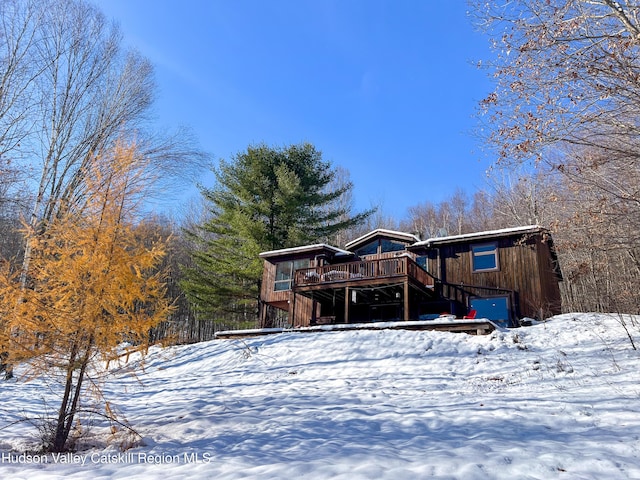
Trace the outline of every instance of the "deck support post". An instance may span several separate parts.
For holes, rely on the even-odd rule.
[[[403,285],[403,301],[404,305],[403,310],[403,319],[407,322],[410,318],[409,303],[409,285],[408,281],[405,281]]]
[[[289,322],[292,328],[296,326],[296,318],[295,314],[296,306],[296,295],[294,291],[292,291],[291,294],[292,299],[291,304],[292,302]]]
[[[317,322],[317,318],[318,302],[314,299],[313,294],[313,292],[311,296],[312,302],[312,310],[311,315],[310,324],[315,325]]]
[[[349,323],[349,309],[350,303],[349,298],[350,290],[348,286],[345,286],[345,293],[344,314],[344,323]]]

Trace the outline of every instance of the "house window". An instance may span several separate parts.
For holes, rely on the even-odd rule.
[[[360,257],[368,255],[383,253],[393,252],[398,251],[402,251],[406,249],[406,245],[403,243],[387,239],[379,239],[366,244],[355,251],[356,255]]]
[[[405,245],[406,244],[386,239],[381,239],[381,253],[400,251],[405,250]]]
[[[472,253],[472,264],[473,272],[477,272],[494,271],[499,269],[498,256],[498,248],[496,243],[476,245],[471,247]]]
[[[274,287],[274,291],[279,291],[290,290],[294,271],[300,269],[305,268],[309,268],[310,264],[310,259],[301,259],[299,260],[287,261],[281,262],[276,265],[276,275]]]
[[[378,251],[378,240],[374,241],[366,244],[360,248],[355,251],[356,255],[360,257],[367,255],[376,254]]]

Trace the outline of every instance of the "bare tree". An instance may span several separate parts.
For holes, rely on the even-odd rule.
[[[29,93],[35,79],[42,68],[41,64],[32,64],[29,58],[31,50],[36,42],[36,26],[39,22],[41,12],[36,6],[36,2],[16,0],[6,0],[0,3],[0,161],[5,162],[9,161],[8,153],[20,147],[20,143],[29,133],[33,120],[30,115],[36,104]]]
[[[342,244],[338,243],[338,246],[343,247],[345,243],[354,240],[363,235],[376,229],[398,230],[400,228],[398,220],[392,215],[385,212],[382,203],[376,204],[372,203],[370,209],[367,211],[371,214],[360,223],[341,232],[340,235],[340,239],[345,241]]]
[[[557,172],[540,169],[511,168],[513,169],[493,169],[491,177],[488,178],[488,193],[492,199],[492,217],[498,228],[535,224],[549,226],[557,218],[554,214],[555,202],[560,181],[561,181]]]
[[[465,192],[459,187],[450,198],[449,202],[451,210],[453,227],[452,234],[461,235],[459,234],[465,233],[468,216],[469,200]]]
[[[333,178],[324,189],[328,192],[342,191],[343,193],[324,207],[325,212],[336,211],[341,211],[345,212],[337,219],[340,221],[345,221],[352,217],[355,209],[352,188],[352,183],[350,177],[350,172],[345,168],[340,166],[336,166]],[[343,245],[352,239],[348,230],[343,230],[334,233],[329,237],[323,240],[332,245]]]
[[[565,273],[564,292],[565,308],[640,312],[640,298],[635,287],[639,282],[640,222],[640,116],[636,101],[640,93],[640,6],[629,0],[562,0],[551,2],[525,0],[520,2],[473,2],[479,25],[490,34],[496,55],[488,64],[493,71],[497,87],[481,104],[485,115],[488,144],[494,147],[500,164],[510,166],[533,160],[561,174],[561,188],[553,188],[556,201],[552,209],[543,209],[544,216],[557,226],[556,241]],[[537,220],[544,195],[531,191],[528,209],[522,210],[513,204],[504,206],[513,213],[528,210]]]
[[[21,219],[23,216],[29,203],[29,198],[24,181],[24,174],[12,165],[11,161],[4,161],[0,166],[0,255],[6,259],[10,259],[14,261],[20,257],[23,247],[23,241],[22,236],[19,231]]]
[[[490,34],[496,55],[488,64],[493,70],[497,88],[481,103],[486,112],[488,137],[503,162],[519,161],[529,158],[544,159],[546,147],[561,143],[602,148],[609,151],[637,156],[638,114],[635,104],[640,88],[640,65],[637,61],[640,42],[638,16],[640,9],[634,2],[605,0],[564,0],[552,2],[526,0],[521,2],[476,2],[475,12],[479,25]]]
[[[180,184],[208,161],[207,157],[194,147],[193,139],[182,130],[173,136],[159,134],[152,130],[148,115],[156,90],[151,62],[134,51],[123,49],[120,31],[96,7],[84,0],[3,0],[0,4],[0,161],[10,160],[14,168],[32,174],[33,200],[27,220],[32,233],[26,236],[21,279],[23,289],[27,284],[34,235],[43,233],[55,218],[65,215],[69,208],[80,208],[86,200],[87,177],[97,159],[116,148],[118,142],[123,140],[137,145],[137,161],[151,171],[149,178],[164,179],[163,187]]]
[[[402,229],[423,238],[436,237],[439,228],[438,211],[436,205],[428,201],[420,204],[408,207],[408,216],[401,224]]]
[[[640,312],[640,295],[636,289],[640,279],[640,209],[630,201],[635,192],[626,189],[635,183],[635,189],[640,183],[640,170],[633,168],[621,169],[618,163],[606,161],[600,164],[598,158],[601,151],[579,149],[575,151],[572,159],[563,166],[563,187],[558,194],[561,200],[555,213],[559,231],[557,246],[562,255],[563,269],[568,280],[563,291],[565,295],[564,301],[566,308],[595,310],[608,312],[615,311],[634,313]],[[561,212],[565,212],[562,218],[557,217]]]
[[[147,115],[154,99],[155,87],[152,64],[136,52],[123,50],[121,36],[117,25],[110,23],[98,9],[84,0],[9,0],[0,7],[2,16],[1,45],[7,52],[2,64],[0,96],[0,153],[5,156],[10,155],[26,169],[36,173],[34,200],[29,222],[35,232],[70,205],[81,203],[84,197],[85,177],[96,156],[113,148],[117,139],[135,140],[142,158],[151,158],[149,167],[163,173],[155,178],[175,178],[178,171],[185,178],[193,165],[201,166],[207,158],[193,147],[192,139],[181,131],[174,137],[162,136],[149,132]],[[25,253],[25,272],[28,266],[30,251],[28,244]],[[32,99],[28,104],[22,99]]]
[[[469,219],[469,223],[471,231],[484,231],[502,227],[503,225],[498,224],[494,216],[494,211],[493,198],[487,190],[478,190],[473,195],[471,206],[468,213]]]
[[[154,88],[151,65],[143,58],[134,54],[123,55],[120,47],[121,39],[117,27],[108,24],[103,15],[93,6],[77,0],[48,0],[43,3],[43,12],[38,27],[37,47],[32,50],[30,59],[47,67],[38,75],[34,92],[38,99],[37,121],[40,127],[31,138],[31,147],[41,162],[41,174],[32,216],[32,225],[38,220],[52,218],[64,204],[76,201],[82,197],[83,178],[93,158],[124,132],[134,131],[138,127],[140,119],[151,104]]]
[[[482,103],[487,120],[488,143],[495,147],[500,162],[507,165],[518,164],[528,159],[534,159],[570,176],[572,183],[581,177],[583,181],[600,190],[603,196],[615,198],[615,203],[622,209],[640,210],[640,195],[635,174],[640,168],[640,115],[637,108],[637,99],[640,94],[640,39],[639,6],[630,1],[594,0],[587,2],[579,0],[564,0],[556,2],[489,2],[476,5],[475,11],[481,24],[492,37],[496,53],[495,61],[491,63],[497,87]]]
[[[408,208],[408,217],[401,222],[401,228],[423,238],[427,238],[448,235],[457,235],[474,231],[470,214],[471,205],[467,194],[461,189],[456,189],[454,193],[444,200],[436,204],[429,201]]]

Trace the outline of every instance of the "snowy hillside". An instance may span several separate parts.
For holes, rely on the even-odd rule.
[[[144,445],[121,453],[115,445],[105,446],[98,439],[106,436],[104,426],[94,426],[94,446],[73,456],[17,457],[36,433],[23,423],[9,424],[23,416],[34,415],[41,398],[50,396],[44,381],[1,382],[0,479],[92,478],[175,479],[399,479],[607,479],[640,478],[640,357],[613,316],[562,315],[544,324],[477,337],[464,334],[392,330],[281,334],[240,340],[221,340],[195,345],[153,350],[147,359],[145,372],[137,377],[120,371],[106,389],[107,397],[144,437]]]

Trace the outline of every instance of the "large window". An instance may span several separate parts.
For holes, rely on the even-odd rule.
[[[294,272],[298,269],[309,268],[310,264],[310,259],[301,259],[299,260],[287,261],[281,262],[276,265],[276,275],[274,289],[276,291],[290,290]]]
[[[360,257],[367,255],[376,254],[378,251],[378,243],[379,245],[378,239],[374,241],[366,244],[355,251],[356,255]]]
[[[494,271],[499,269],[498,254],[498,248],[496,243],[476,245],[471,247],[472,253],[472,264],[473,272],[477,272]]]
[[[404,243],[386,239],[381,239],[381,253],[391,252],[398,251],[402,251],[406,248]]]
[[[356,255],[360,257],[374,254],[392,252],[398,251],[402,251],[406,249],[405,243],[400,242],[387,239],[377,239],[373,241],[364,245],[355,251]]]

